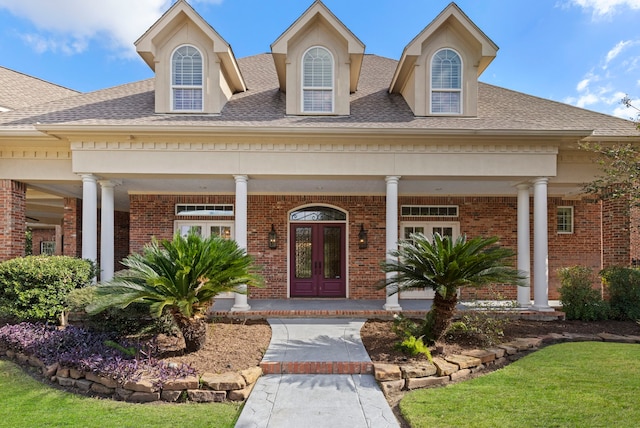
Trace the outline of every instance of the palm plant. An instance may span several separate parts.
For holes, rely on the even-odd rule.
[[[204,316],[214,297],[221,292],[237,291],[240,285],[256,286],[261,284],[261,279],[256,273],[252,258],[232,240],[226,240],[215,236],[204,239],[195,234],[189,234],[186,238],[177,233],[172,241],[166,240],[159,242],[154,239],[144,247],[142,254],[132,254],[121,262],[129,269],[119,272],[112,280],[97,286],[97,301],[87,307],[87,313],[96,314],[110,307],[123,308],[134,302],[148,303],[151,315],[158,317],[168,310],[185,338],[185,352],[193,352],[202,348],[206,342],[207,334],[207,324]]]
[[[515,255],[513,251],[496,245],[498,237],[485,238],[479,237],[467,240],[465,236],[461,236],[454,241],[450,238],[434,234],[431,241],[422,234],[413,234],[410,240],[400,242],[397,250],[388,252],[393,258],[382,263],[383,272],[394,274],[383,281],[380,288],[387,287],[389,293],[394,294],[402,290],[432,288],[435,292],[432,309],[427,314],[424,330],[425,338],[432,343],[440,340],[450,325],[457,304],[459,287],[474,287],[478,288],[491,283],[518,284],[526,277],[508,264],[508,259]]]

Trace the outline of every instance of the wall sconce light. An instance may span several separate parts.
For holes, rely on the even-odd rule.
[[[366,249],[368,246],[368,241],[367,232],[364,228],[364,224],[361,224],[361,226],[360,230],[358,234],[358,245],[360,249]]]
[[[268,247],[271,249],[276,249],[277,247],[277,234],[275,230],[273,223],[272,226],[271,230],[268,234]]]

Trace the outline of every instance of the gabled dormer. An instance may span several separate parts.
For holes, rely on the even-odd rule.
[[[496,55],[498,48],[461,10],[455,3],[450,3],[436,18],[405,47],[393,77],[389,92],[402,94],[404,98],[416,116],[477,116],[477,96],[478,78]]]
[[[155,113],[200,113],[211,114],[220,113],[226,103],[234,93],[246,91],[246,86],[230,46],[185,0],[179,0],[135,42],[136,50],[155,73]]]
[[[350,114],[349,94],[356,91],[365,49],[364,45],[321,1],[316,0],[271,46],[281,91],[286,92],[286,113],[290,115],[346,115]]]

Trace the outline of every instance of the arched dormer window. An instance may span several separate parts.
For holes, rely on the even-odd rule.
[[[460,56],[454,51],[450,49],[441,49],[433,57],[431,67],[431,112],[435,114],[462,114],[462,62]]]
[[[326,49],[322,47],[312,47],[303,54],[302,75],[302,94],[303,112],[308,113],[331,113],[334,109],[334,63],[332,54]]]
[[[172,110],[177,111],[203,111],[203,61],[202,56],[199,50],[192,46],[185,45],[176,49],[172,56],[172,61],[171,70]]]

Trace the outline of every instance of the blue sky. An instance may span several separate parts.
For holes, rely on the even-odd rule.
[[[500,47],[497,57],[479,79],[487,83],[625,118],[635,117],[637,112],[622,105],[619,100],[627,93],[635,106],[640,107],[640,0],[458,0],[456,4]],[[152,72],[135,52],[133,44],[174,1],[167,0],[0,0],[0,65],[24,73],[83,92],[91,91],[151,77]],[[403,48],[449,4],[449,0],[324,0],[324,2],[366,46],[366,52],[396,59],[400,57]],[[311,4],[313,0],[190,0],[191,4],[231,45],[237,58],[270,51],[271,43]]]

